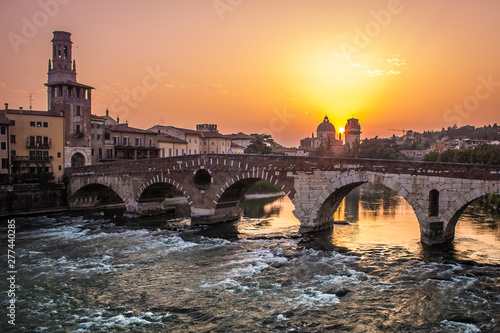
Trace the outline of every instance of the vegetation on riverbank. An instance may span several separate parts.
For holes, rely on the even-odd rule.
[[[272,193],[276,193],[281,192],[281,189],[275,185],[268,181],[264,180],[259,180],[252,186],[247,190],[245,194],[257,194]]]

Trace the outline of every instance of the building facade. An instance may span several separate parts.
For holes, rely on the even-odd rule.
[[[188,145],[186,141],[180,139],[166,134],[158,134],[159,157],[163,158],[167,157],[180,156],[185,155],[187,150]]]
[[[217,124],[197,124],[196,128],[200,135],[200,142],[199,151],[203,153],[212,153],[223,154],[230,153],[231,143],[231,136],[221,134],[217,129]]]
[[[28,172],[35,173],[40,171],[49,172],[53,172],[56,181],[61,181],[63,175],[65,163],[64,146],[64,116],[55,112],[40,111],[17,109],[8,109],[6,104],[6,115],[10,122],[10,134],[11,174]]]
[[[11,165],[10,156],[10,130],[9,132],[10,122],[6,115],[6,110],[0,110],[0,159],[1,163],[0,172],[0,183],[8,183],[10,178],[10,163]]]

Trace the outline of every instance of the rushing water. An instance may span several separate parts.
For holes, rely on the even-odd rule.
[[[411,208],[402,198],[384,188],[366,185],[350,194],[334,218],[349,223],[336,225],[334,230],[303,238],[298,233],[298,222],[291,213],[293,206],[287,198],[246,200],[241,205],[244,215],[241,221],[208,227],[190,227],[188,219],[168,220],[166,216],[132,219],[110,216],[53,214],[49,216],[17,218],[16,254],[18,295],[15,327],[8,326],[5,312],[8,287],[3,277],[1,284],[3,316],[0,327],[7,332],[338,332],[500,332],[500,218],[477,205],[470,206],[458,223],[455,242],[447,248],[428,248],[420,244],[418,224]],[[1,266],[6,268],[6,258],[2,256]]]

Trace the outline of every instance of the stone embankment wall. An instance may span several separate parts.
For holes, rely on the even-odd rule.
[[[49,189],[41,189],[38,184],[21,184],[19,185],[14,185],[2,186],[0,190],[0,216],[14,216],[50,212],[54,212],[68,209],[66,190],[63,185],[54,187]]]

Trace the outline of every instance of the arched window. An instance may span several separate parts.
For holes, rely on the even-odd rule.
[[[439,214],[439,191],[438,191],[434,189],[429,192],[429,216],[438,216]]]
[[[71,166],[74,167],[81,166],[85,165],[85,158],[83,155],[83,154],[76,152],[71,158]]]

